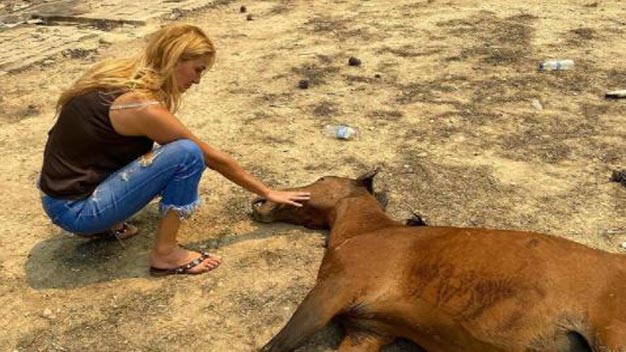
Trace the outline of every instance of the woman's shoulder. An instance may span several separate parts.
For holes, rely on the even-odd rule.
[[[159,105],[160,102],[152,98],[143,95],[136,92],[125,92],[116,97],[111,106],[111,110],[120,110],[133,109],[145,107],[155,105]]]

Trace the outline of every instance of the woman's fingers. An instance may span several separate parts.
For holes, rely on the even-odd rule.
[[[301,201],[305,201],[310,199],[310,192],[290,191],[274,191],[269,195],[268,195],[267,199],[273,202],[287,204],[300,207],[302,206]]]
[[[303,205],[302,203],[295,201],[290,201],[286,202],[287,204],[298,207],[302,207]]]
[[[302,207],[302,203],[297,201],[305,201],[310,199],[310,193],[308,192],[292,192],[289,196],[289,202],[288,204],[299,207]]]

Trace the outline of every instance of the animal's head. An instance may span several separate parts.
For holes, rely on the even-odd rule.
[[[366,196],[374,196],[373,183],[374,176],[380,171],[376,169],[354,179],[332,176],[324,176],[307,186],[290,189],[292,191],[299,191],[310,192],[310,199],[304,202],[302,207],[274,203],[260,197],[253,201],[253,216],[255,220],[266,223],[277,222],[284,222],[301,225],[311,228],[327,228],[329,224],[329,213],[341,200],[349,197]],[[387,202],[386,195],[377,193],[375,196],[384,208]]]

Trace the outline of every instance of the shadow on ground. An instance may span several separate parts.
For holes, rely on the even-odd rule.
[[[137,221],[133,221],[140,229],[140,233],[137,237],[124,241],[123,245],[114,238],[106,239],[86,239],[61,231],[56,235],[35,245],[30,252],[26,264],[26,275],[29,286],[36,290],[53,289],[73,289],[98,283],[129,278],[148,277],[149,273],[148,257],[154,242],[154,238],[156,219],[148,219],[141,215]],[[198,250],[204,249],[211,251],[223,248],[242,242],[278,236],[287,236],[293,226],[284,224],[275,224],[271,226],[263,226],[244,234],[226,234],[222,236],[184,244],[187,249]],[[320,231],[306,231],[313,235],[318,236]]]
[[[125,249],[116,239],[103,239],[91,240],[78,238],[61,231],[58,235],[38,243],[33,248],[26,263],[26,275],[28,284],[34,289],[72,289],[97,283],[127,278],[142,277],[148,275],[148,254],[152,244],[152,237],[144,235],[125,242]]]

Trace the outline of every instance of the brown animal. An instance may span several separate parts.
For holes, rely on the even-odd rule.
[[[374,197],[372,183],[375,172],[354,179],[324,176],[313,184],[296,189],[311,192],[311,199],[301,208],[274,204],[261,199],[254,202],[254,217],[263,222],[282,221],[316,228],[331,227],[329,242],[315,285],[284,328],[261,350],[266,352],[291,351],[335,317],[340,318],[346,332],[338,351],[377,351],[398,337],[407,338],[428,351],[506,352],[527,351],[626,351],[626,257],[596,250],[562,238],[532,232],[446,227],[410,227],[390,219]]]

